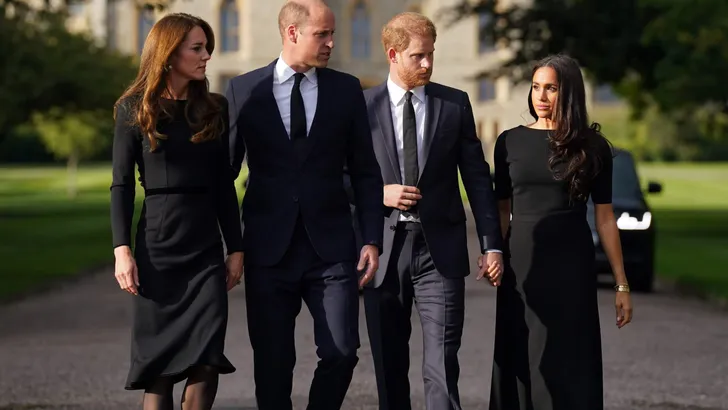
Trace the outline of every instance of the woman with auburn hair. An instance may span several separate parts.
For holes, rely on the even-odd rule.
[[[490,410],[603,410],[603,394],[601,333],[597,294],[597,279],[594,269],[595,248],[587,219],[587,200],[592,199],[598,233],[610,262],[616,281],[615,292],[616,326],[620,329],[632,320],[632,304],[623,264],[619,234],[612,205],[612,151],[609,143],[600,132],[598,124],[589,122],[586,108],[584,83],[580,68],[574,59],[564,55],[553,55],[538,62],[533,71],[527,106],[535,122],[506,131],[497,138],[494,155],[496,195],[499,201],[502,232],[506,240],[506,270],[497,293],[496,328]]]
[[[217,392],[218,375],[235,372],[235,368],[224,355],[228,310],[227,292],[239,283],[243,268],[242,237],[237,198],[228,155],[228,114],[226,98],[209,93],[205,70],[214,48],[214,35],[209,25],[201,19],[185,14],[169,14],[153,26],[145,42],[138,77],[115,104],[115,130],[113,148],[113,175],[111,189],[111,219],[115,260],[115,276],[121,288],[134,296],[134,320],[131,353],[131,366],[125,388],[129,390],[144,390],[144,410],[173,409],[173,385],[186,379],[182,400],[182,410],[211,409]],[[131,228],[135,203],[135,164],[139,170],[141,185],[146,193],[137,228],[133,255],[131,248]]]

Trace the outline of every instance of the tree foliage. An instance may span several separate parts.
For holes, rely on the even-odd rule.
[[[86,35],[67,31],[65,23],[66,13],[50,9],[33,9],[23,4],[12,5],[9,0],[0,0],[0,39],[0,53],[4,60],[0,69],[0,136],[5,135],[8,131],[30,119],[33,112],[44,112],[54,108],[60,108],[66,113],[81,112],[106,107],[110,108],[126,86],[133,78],[136,68],[132,59],[109,50]]]
[[[139,7],[153,8],[161,10],[168,9],[176,0],[134,0],[134,3]],[[91,0],[41,0],[40,5],[40,9],[46,10],[57,9],[57,5],[66,6],[72,4],[86,3]],[[22,9],[28,9],[27,4],[27,0],[0,0],[0,6],[20,7]],[[189,0],[178,0],[181,1],[191,1]],[[114,1],[121,1],[119,0],[111,0]]]
[[[109,142],[109,138],[102,137],[98,131],[99,125],[103,124],[106,111],[96,112],[88,111],[76,113],[66,113],[59,109],[52,109],[48,112],[34,114],[32,122],[50,150],[60,158],[66,159],[74,156],[80,159],[91,156],[104,149]]]
[[[70,197],[75,197],[77,192],[76,185],[76,171],[80,161],[93,155],[104,149],[109,143],[110,139],[107,134],[101,131],[109,129],[108,111],[104,110],[73,112],[66,112],[56,107],[47,112],[33,114],[32,123],[46,146],[57,158],[66,160],[69,176],[68,192]]]
[[[490,15],[489,22],[482,28],[481,37],[511,51],[510,56],[499,70],[485,73],[491,75],[508,75],[520,81],[530,75],[530,63],[552,53],[566,53],[577,59],[595,83],[611,85],[630,102],[637,114],[653,104],[662,112],[693,112],[711,107],[716,114],[728,112],[728,89],[722,82],[728,67],[728,1],[718,0],[677,1],[671,0],[531,0],[525,8],[522,2],[510,2],[508,7],[495,0],[480,0],[475,2],[463,0],[460,4],[442,10],[442,18],[449,24],[476,15]]]

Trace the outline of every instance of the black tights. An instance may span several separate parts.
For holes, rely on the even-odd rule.
[[[182,394],[182,410],[211,410],[216,396],[218,385],[218,374],[216,370],[210,367],[204,366],[191,369],[188,374],[187,381]],[[173,390],[174,384],[171,378],[166,377],[158,379],[150,388],[145,390],[143,408],[143,410],[173,410]]]

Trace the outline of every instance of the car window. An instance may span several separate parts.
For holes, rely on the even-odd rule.
[[[618,150],[613,160],[613,199],[636,199],[640,198],[642,194],[639,180],[633,158],[630,155]],[[587,205],[589,209],[587,213],[587,219],[593,230],[594,228],[595,218],[593,210],[594,205],[590,196]]]
[[[641,188],[634,161],[631,155],[618,151],[613,160],[613,198],[639,198],[641,195]]]

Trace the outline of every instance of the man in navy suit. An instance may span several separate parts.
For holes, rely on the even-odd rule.
[[[476,224],[481,250],[479,279],[487,277],[494,286],[498,286],[502,272],[501,236],[498,212],[489,172],[476,131],[471,104],[465,92],[429,81],[433,66],[436,29],[430,20],[418,13],[403,13],[394,17],[382,30],[382,39],[391,70],[387,81],[365,91],[374,148],[384,181],[384,247],[379,268],[371,285],[364,288],[365,308],[379,395],[380,410],[411,410],[408,374],[412,305],[414,300],[421,320],[424,345],[423,370],[427,410],[461,410],[458,388],[459,369],[458,357],[464,322],[464,279],[470,271],[467,243],[466,216],[460,194],[458,172],[462,176]]]
[[[308,408],[317,410],[340,409],[358,360],[358,289],[370,280],[377,269],[383,234],[383,182],[373,149],[361,84],[355,77],[326,68],[332,50],[335,24],[333,12],[320,0],[287,1],[281,10],[278,23],[284,46],[280,57],[267,66],[234,78],[229,85],[227,95],[230,108],[232,165],[237,173],[246,154],[249,173],[249,184],[241,207],[244,229],[245,283],[249,334],[254,353],[254,373],[257,403],[260,410],[292,410],[291,394],[295,355],[294,329],[297,316],[304,300],[313,318],[315,343],[320,360],[310,388]],[[358,260],[348,198],[343,182],[346,164],[356,200],[362,244]],[[364,274],[358,278],[357,269]]]

